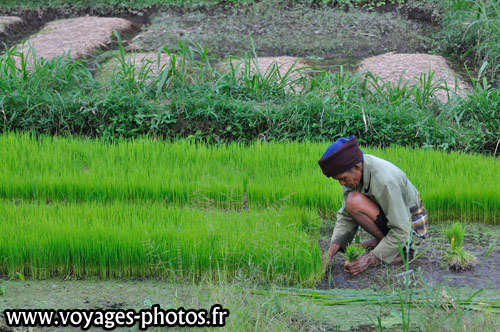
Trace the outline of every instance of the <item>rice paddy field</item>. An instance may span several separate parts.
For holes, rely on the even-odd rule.
[[[339,283],[325,280],[321,262],[322,228],[332,220],[341,203],[341,188],[336,182],[324,178],[316,162],[328,143],[303,142],[208,145],[182,140],[168,142],[146,139],[110,141],[74,138],[46,137],[11,133],[0,136],[1,150],[0,189],[2,273],[9,276],[19,272],[34,279],[98,277],[105,280],[142,277],[181,281],[223,280],[250,279],[258,284],[285,285],[308,287],[330,283],[329,289]],[[382,149],[363,147],[364,152],[382,157],[403,168],[419,190],[427,208],[432,212],[432,227],[454,220],[471,221],[485,225],[498,223],[500,204],[500,165],[494,158],[483,155],[408,148],[395,146]],[[295,296],[286,291],[284,297]]]
[[[40,0],[6,1],[0,4],[0,40],[7,46],[0,57],[0,309],[146,309],[157,303],[163,308],[207,308],[218,303],[231,311],[225,327],[199,330],[261,331],[500,331],[500,249],[500,92],[498,82],[498,1],[395,1],[251,2],[166,2],[154,0],[117,3],[113,0],[60,2]],[[400,264],[374,266],[357,277],[344,272],[345,255],[338,253],[328,269],[323,264],[342,199],[341,185],[323,175],[317,162],[333,139],[355,134],[363,152],[388,160],[402,169],[418,190],[430,217],[429,237],[417,245],[415,258]],[[463,249],[475,256],[473,269],[460,272],[450,271],[442,261],[449,244],[448,226],[465,226],[460,238]],[[405,68],[417,60],[426,61],[419,53],[429,53],[443,68],[418,69],[412,82],[403,82]],[[361,60],[383,54],[392,60],[378,66],[388,81],[359,69]],[[457,70],[455,81],[467,88],[460,92],[449,82],[436,78],[440,69]],[[0,331],[17,332],[29,329],[7,326],[3,313],[0,317]],[[75,331],[71,328],[34,326],[29,331]],[[138,326],[116,328],[121,331],[139,331]],[[390,52],[405,54],[402,64]],[[370,236],[360,229],[358,236],[364,241]],[[154,331],[187,329],[153,327]]]

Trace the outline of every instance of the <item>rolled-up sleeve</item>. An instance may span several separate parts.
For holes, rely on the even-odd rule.
[[[344,248],[351,242],[354,237],[356,233],[358,228],[358,224],[354,220],[346,211],[346,199],[348,192],[344,192],[344,197],[341,208],[337,214],[337,218],[332,235],[331,242],[337,244],[342,248]]]
[[[375,256],[386,263],[390,263],[396,257],[399,252],[399,248],[398,241],[402,248],[405,246],[411,231],[411,216],[408,208],[405,203],[400,186],[394,182],[390,182],[382,185],[380,190],[376,195],[376,200],[381,207],[388,220],[388,224],[389,232],[379,243],[376,248],[372,251]]]

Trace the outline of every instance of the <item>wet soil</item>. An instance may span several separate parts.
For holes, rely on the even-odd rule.
[[[413,286],[430,286],[437,285],[479,288],[500,289],[500,251],[498,237],[499,227],[479,224],[469,224],[469,230],[464,241],[464,248],[476,256],[477,262],[475,268],[462,272],[451,271],[442,263],[443,249],[448,247],[442,235],[443,225],[436,225],[429,232],[429,236],[418,249],[415,258],[419,253],[423,253],[409,265],[409,273]],[[384,264],[370,268],[363,273],[355,276],[345,272],[343,267],[345,260],[341,254],[337,254],[334,258],[330,272],[315,286],[319,289],[341,288],[362,289],[370,288],[376,290],[399,287],[404,286],[406,271],[403,264]],[[319,243],[322,251],[326,252],[330,243],[331,228],[325,228]],[[364,237],[368,238],[366,232]]]
[[[360,331],[372,331],[369,317],[366,313],[373,315],[380,314],[380,308],[364,308],[360,306],[320,307],[315,304],[296,297],[279,296],[275,294],[253,294],[238,286],[218,285],[204,286],[189,284],[176,284],[172,281],[146,280],[121,280],[107,281],[90,279],[86,280],[27,280],[23,283],[18,281],[9,283],[5,295],[0,297],[0,312],[7,308],[44,309],[133,309],[137,311],[150,308],[152,304],[158,304],[163,308],[208,308],[216,302],[231,310],[230,322],[224,331],[240,330],[237,323],[255,317],[267,320],[272,327],[272,319],[281,319],[278,315],[266,319],[265,309],[277,310],[290,317],[289,324],[297,331],[330,331]],[[82,331],[71,327],[59,328],[35,327],[28,330],[32,332],[55,332]],[[0,332],[27,332],[28,328],[16,328],[8,327],[0,313]],[[390,309],[383,308],[384,326],[392,326]],[[116,331],[139,331],[138,326],[130,328],[117,328]],[[356,315],[347,320],[345,316],[356,313]],[[278,331],[273,328],[256,330]],[[91,331],[104,331],[92,327]],[[172,329],[180,332],[186,328]],[[164,329],[149,329],[156,332]]]
[[[391,51],[398,52],[426,52],[430,49],[433,32],[438,28],[432,20],[433,15],[426,9],[401,6],[386,6],[373,11],[358,9],[345,10],[329,7],[315,8],[308,6],[263,1],[250,4],[231,5],[226,3],[214,5],[172,6],[158,6],[141,9],[126,8],[122,6],[76,8],[69,6],[33,10],[19,9],[0,9],[0,15],[17,15],[25,22],[6,36],[0,36],[0,41],[10,46],[20,42],[41,29],[47,22],[59,19],[79,17],[87,15],[96,16],[125,18],[135,23],[135,29],[122,39],[131,40],[128,51],[154,51],[166,45],[175,45],[181,40],[187,37],[203,46],[207,45],[209,55],[221,59],[231,55],[240,56],[246,51],[252,51],[252,42],[258,56],[296,56],[309,58],[318,66],[326,69],[337,68],[341,65],[347,68],[352,67],[362,58]],[[415,12],[423,12],[420,16]]]
[[[432,34],[436,26],[428,22],[408,19],[408,15],[393,6],[376,12],[359,9],[352,9],[348,11],[330,7],[318,8],[297,5],[279,6],[263,2],[251,6],[231,7],[208,11],[204,8],[188,11],[171,9],[162,11],[153,17],[151,25],[147,27],[131,42],[130,47],[139,50],[151,50],[166,45],[175,45],[180,40],[187,37],[208,47],[209,53],[221,58],[229,56],[240,56],[246,51],[252,51],[252,44],[258,56],[278,56],[282,55],[304,57],[317,60],[318,66],[328,66],[335,59],[344,59],[343,64],[349,66],[367,56],[385,53],[390,51],[407,53],[426,52],[430,49]]]

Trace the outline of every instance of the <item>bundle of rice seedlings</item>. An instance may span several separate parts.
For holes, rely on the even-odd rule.
[[[447,265],[449,270],[455,271],[459,272],[471,269],[476,266],[476,257],[461,247],[465,233],[465,231],[462,226],[460,222],[454,222],[449,228],[445,230],[445,234],[447,239],[450,244],[450,248],[444,253],[444,260]]]
[[[366,250],[365,248],[358,244],[353,244],[355,245],[347,245],[344,255],[345,259],[349,262],[351,262],[355,260],[359,257],[365,254]]]

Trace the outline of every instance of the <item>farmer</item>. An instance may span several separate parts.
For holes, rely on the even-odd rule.
[[[372,240],[365,241],[361,246],[374,249],[350,263],[346,262],[344,266],[344,270],[355,275],[364,271],[371,265],[377,265],[382,262],[389,263],[401,261],[399,246],[405,250],[411,233],[421,238],[425,237],[428,227],[427,215],[417,190],[409,180],[404,172],[390,162],[368,154],[364,155],[359,148],[356,137],[352,136],[348,138],[340,138],[329,146],[318,163],[325,176],[338,180],[343,189],[343,199],[342,206],[338,212],[325,267],[329,267],[336,252],[342,250],[351,242],[360,226],[373,236]]]

